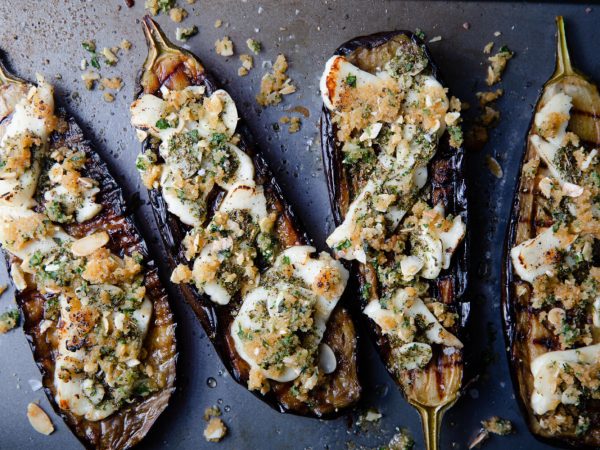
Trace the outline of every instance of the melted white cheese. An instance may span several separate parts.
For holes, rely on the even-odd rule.
[[[0,141],[0,150],[5,149],[9,139],[28,132],[40,138],[42,142],[42,146],[45,147],[51,130],[49,119],[53,116],[54,108],[53,87],[47,83],[42,78],[38,76],[38,86],[32,86],[27,95],[16,104],[13,114]],[[31,165],[19,178],[15,178],[14,173],[5,169],[0,169],[0,204],[15,206],[31,207],[35,205],[33,198],[40,173],[40,159],[44,149],[39,149],[32,154]]]
[[[369,180],[363,189],[350,205],[343,222],[338,226],[326,240],[327,245],[334,250],[337,256],[349,260],[357,260],[362,263],[366,263],[366,255],[362,246],[362,239],[354,239],[359,218],[365,214],[368,210],[368,204],[366,200],[367,195],[375,193],[376,185],[372,180]],[[347,247],[347,241],[351,243]]]
[[[359,88],[362,86],[380,82],[381,78],[362,70],[350,63],[342,56],[337,55],[332,57],[326,62],[325,69],[320,80],[320,89],[322,98],[325,105],[328,109],[332,110],[336,109],[344,90],[348,87],[347,82],[348,76],[352,76],[356,77],[356,83],[355,88]]]
[[[219,207],[219,211],[224,212],[230,212],[236,210],[247,210],[255,221],[259,223],[261,219],[267,216],[266,201],[262,185],[256,186],[252,185],[242,184],[235,185],[227,194]]]
[[[203,265],[218,260],[220,252],[230,251],[233,246],[233,239],[230,237],[224,237],[219,239],[213,240],[204,246],[199,255],[195,260],[193,266],[193,270],[194,278],[201,279],[200,274],[203,270]],[[231,299],[231,295],[222,285],[218,280],[212,280],[202,283],[196,283],[198,290],[208,295],[213,302],[222,305],[228,304]],[[232,227],[232,221],[229,221],[228,226]]]
[[[555,120],[556,115],[563,117],[563,119],[558,127],[556,127],[556,134],[553,136],[549,136],[545,137],[551,144],[557,147],[561,146],[565,136],[570,116],[570,110],[572,106],[572,98],[563,92],[558,92],[552,96],[536,114],[534,120],[536,126],[543,129]]]
[[[451,259],[454,252],[464,237],[466,232],[466,227],[462,220],[461,216],[456,216],[453,220],[452,226],[448,231],[440,232],[439,236],[442,246],[443,251],[442,256],[442,268],[447,270],[450,266]]]
[[[395,295],[390,301],[389,309],[383,308],[379,300],[373,300],[366,306],[363,312],[380,326],[383,334],[388,334],[393,333],[398,325],[402,323],[403,317],[411,317],[415,318],[419,316],[420,320],[428,326],[425,335],[430,343],[442,344],[449,347],[453,347],[462,348],[463,346],[459,339],[449,332],[443,327],[421,299],[410,295],[406,290],[402,288],[397,291]]]
[[[559,236],[554,232],[552,226],[539,234],[534,238],[528,240],[512,248],[510,253],[513,266],[515,271],[522,280],[532,283],[536,278],[547,273],[552,273],[554,266],[554,262],[558,251],[567,249],[572,242],[576,239],[577,235],[565,235],[564,233]]]
[[[573,403],[571,399],[566,396],[561,391],[558,385],[560,381],[559,375],[563,368],[571,363],[587,365],[590,364],[596,364],[600,359],[600,344],[593,345],[576,349],[548,352],[535,358],[531,364],[531,370],[534,380],[534,390],[531,397],[531,405],[536,415],[541,415],[553,410],[561,403]]]
[[[263,372],[267,378],[282,382],[289,382],[298,377],[302,371],[302,367],[289,365],[282,372],[266,371],[259,367],[255,356],[247,352],[243,340],[236,331],[241,327],[258,332],[264,325],[254,320],[256,306],[258,302],[266,301],[269,314],[273,316],[278,315],[278,307],[286,290],[300,290],[305,296],[314,297],[316,301],[313,319],[313,329],[316,335],[317,342],[321,341],[331,314],[343,292],[348,279],[348,272],[338,261],[334,260],[327,254],[322,252],[317,259],[309,256],[317,250],[310,246],[293,246],[282,252],[276,260],[274,268],[288,263],[293,266],[293,276],[299,278],[308,286],[312,286],[322,271],[335,269],[340,277],[340,284],[339,295],[335,295],[331,298],[326,298],[308,289],[283,281],[274,286],[266,287],[260,286],[252,290],[244,297],[242,306],[231,327],[237,353],[252,367]],[[329,349],[321,347],[319,357],[325,370],[335,370],[335,355]]]
[[[167,205],[168,211],[177,216],[185,225],[196,226],[200,225],[199,205],[197,203],[181,199],[177,194],[179,190],[175,182],[175,176],[171,167],[165,164],[161,173],[161,178],[160,182],[162,195]]]

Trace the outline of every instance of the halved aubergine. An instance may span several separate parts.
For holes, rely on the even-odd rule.
[[[421,415],[427,449],[437,448],[442,413],[455,403],[459,396],[463,377],[463,350],[434,344],[431,358],[425,367],[411,370],[398,370],[390,340],[375,321],[366,318],[379,353],[389,372],[409,402],[418,410]],[[336,225],[341,228],[350,206],[365,186],[365,172],[361,169],[352,170],[353,163],[347,163],[350,154],[338,137],[339,128],[334,121],[332,113],[325,102],[321,118],[321,142],[331,205]],[[410,55],[403,63],[409,72],[416,63],[409,57],[415,53],[415,48],[421,48],[428,63],[427,73],[439,81],[438,70],[424,44],[413,33],[406,31],[393,31],[355,38],[341,45],[333,54],[345,57],[345,61],[370,74],[369,78],[383,69],[386,64],[399,54]],[[449,134],[446,130],[439,140],[439,147],[427,165],[428,179],[420,194],[430,207],[441,203],[447,214],[467,220],[467,203],[463,164],[464,153],[461,145],[450,146]],[[438,277],[429,281],[430,296],[457,316],[457,321],[447,329],[458,337],[466,323],[469,311],[469,303],[463,300],[467,279],[467,242],[461,242],[455,252],[449,268],[441,271]],[[368,258],[365,264],[356,260],[352,261],[352,273],[357,275],[362,309],[382,296],[375,266]],[[321,90],[330,93],[340,89],[339,98],[343,98],[345,91],[340,86],[350,90],[360,87],[361,75],[350,72],[337,80],[338,85],[324,75],[321,81]],[[371,125],[360,137],[361,143],[372,130]],[[375,143],[375,159],[383,152]],[[384,88],[382,99],[387,95]],[[396,107],[390,100],[389,105]],[[338,69],[345,75],[344,69]]]
[[[572,67],[567,45],[563,17],[557,17],[557,48],[555,72],[544,85],[534,111],[534,117],[528,134],[505,245],[502,290],[504,324],[508,355],[514,387],[530,430],[535,436],[553,445],[569,445],[575,448],[600,446],[600,402],[587,377],[597,378],[597,369],[600,362],[598,303],[600,292],[600,234],[598,224],[600,173],[597,154],[600,143],[600,97],[596,84]]]
[[[270,389],[263,395],[256,393],[257,397],[282,412],[326,418],[337,416],[344,410],[357,402],[361,392],[357,368],[357,337],[352,320],[347,310],[339,303],[332,312],[322,341],[332,349],[337,363],[335,370],[321,378],[306,401],[301,401],[295,396],[293,382],[270,381]],[[142,20],[149,51],[139,78],[138,100],[143,94],[154,94],[160,98],[163,85],[171,91],[179,91],[189,86],[203,87],[207,96],[218,90],[218,85],[195,55],[172,44],[152,19],[147,16]],[[181,283],[178,287],[182,295],[194,311],[226,367],[237,382],[246,387],[250,373],[250,365],[238,354],[232,334],[232,324],[240,308],[240,294],[234,294],[229,304],[220,305],[212,301],[206,294],[199,292],[193,284]],[[241,120],[237,125],[236,133],[239,137],[238,148],[250,157],[254,167],[256,183],[263,186],[268,212],[276,214],[274,232],[280,250],[299,245],[306,245],[311,242],[283,196],[277,182],[260,152],[252,142],[249,131]],[[173,270],[179,265],[188,264],[182,242],[190,227],[169,211],[160,189],[150,189],[149,193],[156,220],[169,256],[169,262]],[[216,184],[208,196],[208,207],[202,227],[209,223],[222,202],[224,193]],[[143,152],[151,151],[161,161],[156,140],[150,137],[143,142]],[[270,265],[263,260],[259,268],[262,274]]]
[[[63,236],[67,234],[75,240],[100,234],[107,241],[102,248],[119,258],[135,256],[141,268],[137,279],[152,307],[142,344],[140,359],[134,362],[150,371],[144,386],[137,384],[136,390],[109,415],[100,419],[90,419],[69,410],[70,403],[57,404],[56,366],[61,329],[65,326],[61,315],[56,316],[57,294],[47,290],[44,294],[39,291],[33,276],[20,270],[24,260],[2,248],[16,288],[16,299],[24,321],[23,326],[36,362],[43,376],[43,387],[52,406],[87,449],[125,449],[133,446],[143,439],[168,404],[175,387],[177,357],[174,320],[165,291],[159,279],[154,263],[149,257],[146,245],[134,222],[133,215],[127,208],[122,192],[103,161],[86,138],[76,121],[61,109],[56,114],[56,125],[48,137],[47,148],[40,160],[41,179],[46,179],[52,163],[49,155],[68,149],[85,156],[85,164],[80,169],[82,177],[78,180],[96,185],[95,207],[101,210],[88,220],[65,220],[61,222]],[[0,63],[0,136],[4,136],[14,117],[15,106],[27,95],[30,88],[35,85],[12,75]],[[44,182],[39,181],[33,194],[31,214],[45,214]],[[83,338],[76,342],[72,339],[66,348],[75,352],[91,343],[85,340],[92,335],[83,331]],[[2,195],[0,217],[7,211],[10,195]],[[77,323],[90,327],[103,326],[98,321],[90,322],[89,317]],[[98,393],[108,391],[106,386],[96,386],[95,401],[102,401]],[[37,252],[27,257],[30,263],[33,257],[43,255]],[[109,315],[106,323],[114,323]],[[72,305],[80,304],[76,297]]]

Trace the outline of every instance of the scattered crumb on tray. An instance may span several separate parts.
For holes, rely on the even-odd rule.
[[[274,64],[271,73],[266,73],[262,78],[260,92],[256,97],[257,102],[264,107],[279,104],[282,100],[282,96],[291,94],[295,92],[296,88],[286,74],[288,67],[287,60],[283,54],[279,54]]]
[[[280,123],[285,124],[289,124],[288,128],[288,132],[291,133],[295,133],[299,131],[300,131],[302,122],[300,118],[296,117],[282,116],[279,120]]]
[[[20,315],[18,309],[12,309],[0,314],[0,334],[4,334],[8,332],[17,327],[19,321]]]
[[[490,434],[495,434],[501,436],[511,434],[515,432],[512,422],[509,420],[501,418],[497,416],[494,416],[481,422],[483,427],[468,445],[468,449],[470,450],[483,444],[490,436]]]
[[[484,46],[483,51],[484,54],[490,54],[492,49],[493,49],[494,43],[495,42],[490,41]]]
[[[239,76],[243,76],[247,75],[254,65],[254,61],[252,56],[247,54],[242,54],[239,58],[242,64],[242,65],[238,70],[238,74]]]
[[[221,39],[215,42],[215,49],[216,53],[222,56],[231,56],[234,54],[234,50],[233,43],[229,37],[227,35]]]
[[[391,439],[386,447],[383,447],[387,450],[413,450],[415,442],[407,429],[403,429],[401,430],[397,430],[397,432]]]
[[[183,21],[188,15],[187,11],[182,8],[177,7],[170,9],[169,16],[174,23],[179,23]]]
[[[227,428],[223,421],[219,418],[211,418],[207,424],[204,430],[204,436],[207,442],[218,442],[222,440],[225,436],[227,432]]]
[[[177,27],[176,30],[176,38],[178,41],[185,42],[190,38],[198,34],[198,29],[196,25],[192,25],[191,27]]]
[[[488,58],[490,65],[488,66],[486,82],[489,87],[501,81],[501,77],[506,67],[508,61],[513,57],[514,53],[507,48],[506,46],[502,46],[496,54]]]
[[[262,46],[261,42],[251,38],[250,38],[246,40],[246,44],[249,50],[253,52],[255,54],[259,54],[262,48]]]
[[[221,19],[217,19],[214,24],[215,29],[216,28],[220,28],[221,27],[223,22],[222,21]]]
[[[216,406],[212,406],[205,409],[203,416],[204,420],[208,422],[204,430],[204,436],[207,442],[218,442],[222,440],[227,433],[227,428],[224,422],[220,419],[221,413],[220,409]]]

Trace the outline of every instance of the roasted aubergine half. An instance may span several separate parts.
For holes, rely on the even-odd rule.
[[[562,18],[558,18],[558,43],[555,73],[544,86],[535,110],[527,141],[506,244],[503,299],[509,355],[514,383],[531,431],[538,437],[550,439],[552,443],[568,443],[577,448],[600,445],[600,159],[597,152],[600,141],[600,97],[597,86],[571,66]]]
[[[52,405],[86,447],[100,449],[124,449],[132,446],[142,439],[165,408],[174,389],[176,359],[175,326],[167,298],[141,236],[126,208],[122,193],[103,162],[85,138],[76,122],[63,111],[55,110],[54,88],[40,76],[35,84],[12,77],[2,66],[0,72],[0,240],[16,291],[16,299],[24,320],[24,329],[43,377],[43,386]]]
[[[388,369],[410,402],[418,407],[422,413],[446,408],[455,401],[460,390],[463,371],[463,344],[459,338],[461,327],[465,320],[461,298],[465,288],[465,265],[466,202],[462,166],[460,100],[448,97],[447,90],[438,79],[437,71],[425,46],[411,32],[388,32],[354,39],[342,45],[326,63],[320,86],[324,104],[321,122],[322,147],[332,207],[337,227],[326,241],[338,258],[353,262],[353,272],[357,275],[364,308],[380,354]]]
[[[136,163],[144,184],[148,188],[158,225],[171,258],[172,282],[176,283],[198,317],[224,363],[235,379],[279,411],[330,418],[358,400],[361,390],[357,373],[356,348],[357,340],[353,323],[347,311],[338,304],[348,278],[346,269],[326,253],[317,254],[285,200],[269,168],[249,139],[249,134],[239,119],[235,103],[225,90],[219,88],[195,56],[169,42],[155,23],[147,16],[143,23],[150,52],[140,75],[140,92],[131,107],[131,121],[144,145]]]

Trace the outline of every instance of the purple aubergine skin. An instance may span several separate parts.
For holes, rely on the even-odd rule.
[[[459,336],[464,335],[469,313],[470,303],[463,299],[467,286],[468,248],[469,233],[468,228],[467,191],[464,170],[464,148],[452,149],[448,143],[447,131],[440,141],[440,146],[434,157],[430,162],[428,168],[432,190],[430,206],[441,200],[445,203],[447,214],[460,215],[467,226],[467,235],[453,256],[450,268],[442,272],[437,280],[431,282],[432,296],[438,299],[440,290],[436,282],[440,280],[451,280],[453,286],[452,293],[452,303],[459,316]],[[320,128],[322,152],[331,206],[336,226],[342,223],[345,214],[342,203],[349,205],[356,193],[350,192],[352,183],[350,175],[344,167],[340,143],[336,139],[330,111],[323,105]],[[438,69],[427,48],[419,38],[410,31],[391,31],[358,37],[343,43],[333,54],[346,56],[360,49],[374,49],[386,43],[397,36],[404,35],[418,45],[423,47],[431,69],[431,74],[442,83]],[[379,327],[370,319],[361,314],[382,359],[392,378],[396,377],[389,363],[391,349],[387,338],[381,334]],[[361,310],[369,301],[361,295],[362,289],[366,282],[359,270],[360,262],[346,262],[352,273],[358,280],[358,288],[354,295],[360,299]]]
[[[64,421],[87,449],[120,449],[132,447],[144,438],[156,420],[168,405],[169,400],[175,389],[176,363],[175,321],[170,309],[166,292],[159,279],[154,262],[149,258],[146,244],[134,221],[132,212],[127,208],[122,191],[109,171],[107,166],[84,135],[76,120],[60,109],[56,115],[66,121],[67,129],[53,132],[50,138],[50,148],[57,148],[64,144],[76,146],[86,154],[88,159],[83,175],[94,179],[98,182],[100,191],[95,200],[103,206],[102,211],[92,219],[80,224],[76,223],[65,226],[67,232],[74,237],[82,237],[99,230],[105,230],[111,237],[107,247],[114,253],[122,257],[138,251],[144,258],[146,296],[154,302],[154,316],[146,341],[147,349],[163,352],[157,361],[162,365],[167,381],[165,387],[146,398],[142,398],[100,421],[91,422],[60,409],[55,400],[53,349],[46,339],[46,335],[39,332],[39,324],[44,319],[43,308],[46,298],[31,288],[16,293],[16,300],[24,320],[23,327],[36,363],[42,374],[44,390],[54,410]],[[161,348],[149,343],[160,331],[164,326],[163,335],[167,338]],[[8,268],[15,258],[4,252]],[[6,74],[6,69],[0,65]]]
[[[330,318],[324,340],[338,343],[333,346],[338,362],[338,369],[326,379],[332,386],[322,386],[323,393],[311,406],[292,400],[289,393],[292,383],[270,382],[272,388],[265,396],[254,391],[255,396],[279,412],[326,419],[338,417],[359,400],[362,389],[360,383],[357,365],[357,337],[351,316],[340,303]],[[247,386],[249,366],[236,352],[229,330],[239,306],[238,295],[228,305],[222,306],[216,304],[190,284],[181,284],[173,286],[191,307],[206,332],[219,356],[234,380],[243,386]],[[284,243],[283,248],[293,245],[311,245],[311,241],[300,221],[283,195],[282,190],[252,138],[249,129],[241,118],[235,132],[240,135],[239,148],[251,157],[254,164],[257,181],[263,185],[268,206],[280,214],[276,226],[287,231],[278,236]],[[149,193],[151,205],[167,252],[170,267],[188,263],[183,253],[181,242],[189,228],[181,223],[177,217],[168,211],[165,201],[159,190],[153,188]],[[151,32],[168,44],[170,49],[196,61],[203,69],[190,81],[193,85],[204,86],[208,95],[219,89],[219,85],[195,55],[171,43],[153,20],[146,16],[144,20],[148,46],[153,47]],[[224,193],[216,188],[209,195],[209,217],[214,213]],[[138,74],[136,99],[145,92],[142,83],[143,70]],[[150,150],[156,153],[156,147],[148,138],[143,144],[143,150]],[[346,385],[343,389],[335,390],[333,382],[339,386]]]
[[[562,435],[551,436],[547,433],[543,434],[530,405],[530,400],[525,395],[528,391],[525,381],[520,377],[525,363],[528,372],[530,361],[519,355],[526,339],[523,335],[523,330],[519,328],[519,314],[529,314],[530,310],[522,305],[515,291],[515,284],[520,280],[515,273],[510,255],[510,251],[517,242],[519,223],[527,223],[530,231],[536,228],[534,213],[527,217],[523,201],[526,195],[536,196],[535,189],[524,189],[523,167],[531,159],[533,151],[529,144],[529,138],[534,128],[535,116],[545,91],[551,84],[568,83],[570,79],[583,79],[589,88],[597,91],[597,85],[588,77],[572,66],[567,43],[563,17],[557,17],[557,47],[555,71],[548,81],[540,88],[538,98],[532,111],[532,117],[524,141],[523,152],[519,165],[510,217],[504,242],[501,279],[502,290],[501,295],[504,334],[507,345],[506,351],[512,381],[519,407],[530,431],[537,440],[546,444],[561,448],[584,449],[598,448],[600,441],[600,402],[593,400],[586,404],[584,413],[590,420],[590,427],[580,438]],[[600,141],[600,133],[596,127],[596,139],[587,143],[596,146]],[[574,105],[570,111],[571,115],[585,113]],[[554,342],[546,342],[548,350],[556,350]],[[597,110],[589,114],[597,118]]]

